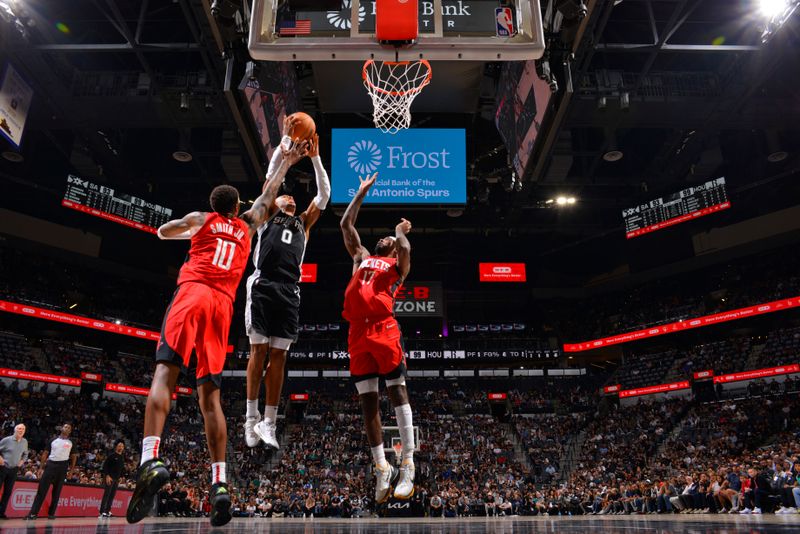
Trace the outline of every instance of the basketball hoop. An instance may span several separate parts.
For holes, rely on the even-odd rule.
[[[373,118],[375,126],[385,133],[396,133],[400,130],[410,128],[411,118],[410,108],[413,101],[420,93],[424,87],[430,83],[432,74],[431,66],[427,60],[393,62],[385,61],[377,61],[370,59],[365,62],[362,71],[363,82],[372,100],[374,108]]]
[[[398,462],[400,461],[402,454],[402,443],[400,442],[396,442],[393,446],[394,451]]]

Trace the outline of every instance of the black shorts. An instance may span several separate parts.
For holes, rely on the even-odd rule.
[[[248,280],[245,319],[246,332],[252,344],[275,344],[270,342],[273,337],[285,341],[296,342],[298,337],[300,296],[297,284],[272,282],[261,278]]]

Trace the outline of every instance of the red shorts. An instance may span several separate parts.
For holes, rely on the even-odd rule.
[[[406,368],[405,355],[402,343],[402,335],[398,324],[394,317],[376,321],[352,321],[349,328],[348,343],[350,358],[350,370],[351,378],[357,381],[369,378],[381,377],[391,379],[398,378],[405,374]]]
[[[188,368],[193,349],[197,356],[196,376],[198,385],[212,380],[219,388],[227,350],[227,342],[233,311],[233,304],[229,296],[206,285],[194,282],[187,282],[180,285],[176,291],[165,315],[156,352],[156,361],[165,362],[181,366],[182,372]]]

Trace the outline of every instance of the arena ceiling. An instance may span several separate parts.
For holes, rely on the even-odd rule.
[[[546,0],[542,8],[548,25],[548,62],[559,86],[552,119],[523,178],[522,191],[508,190],[509,157],[493,124],[494,87],[500,71],[497,64],[440,64],[439,86],[420,98],[414,125],[467,128],[470,202],[460,217],[448,217],[442,210],[414,212],[417,227],[435,231],[536,233],[544,254],[621,232],[620,209],[719,174],[727,175],[732,193],[754,200],[730,217],[741,218],[788,205],[797,195],[797,180],[786,180],[800,167],[800,76],[798,15],[793,18],[765,44],[760,43],[764,20],[756,15],[756,0],[588,0],[586,16],[581,18],[578,0]],[[32,190],[60,199],[67,171],[104,182],[183,212],[203,204],[210,185],[230,180],[254,196],[265,163],[234,92],[247,60],[243,26],[235,24],[242,0],[217,1],[221,16],[213,17],[210,0],[73,0],[69,2],[18,0],[12,4],[21,23],[0,19],[0,59],[17,65],[36,93],[19,164],[0,159],[4,189],[28,199]],[[315,116],[323,139],[333,127],[370,126],[369,105],[356,79],[344,85],[334,64],[295,64],[304,109]],[[570,212],[550,208],[544,201],[559,194],[573,194],[579,201]],[[26,202],[28,210],[60,218],[47,203]],[[193,154],[191,163],[178,163],[171,154],[180,148]],[[785,150],[789,156],[777,163],[767,162],[768,154]],[[611,163],[602,157],[611,150],[622,151],[623,159]],[[337,232],[334,216],[322,221],[323,230]],[[366,214],[364,226],[382,225],[376,214]],[[302,178],[294,191],[304,190]]]

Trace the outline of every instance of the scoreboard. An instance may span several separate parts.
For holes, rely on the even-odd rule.
[[[625,224],[626,235],[628,239],[700,217],[729,208],[731,204],[728,199],[724,176],[696,186],[687,188],[671,195],[659,198],[632,208],[626,209],[622,212]]]
[[[73,175],[68,175],[66,191],[62,200],[62,206],[151,233],[155,234],[158,227],[170,220],[172,215],[171,209],[144,200],[134,196],[115,192],[112,188],[97,184]]]

